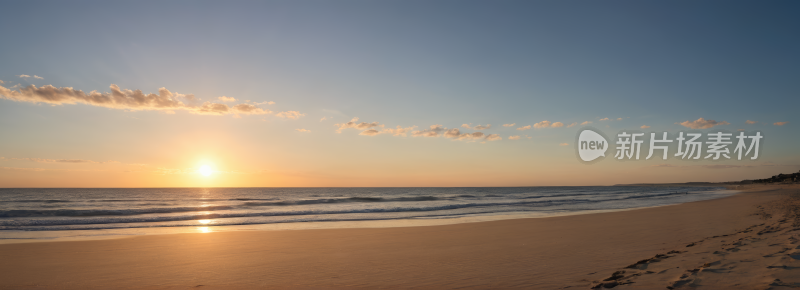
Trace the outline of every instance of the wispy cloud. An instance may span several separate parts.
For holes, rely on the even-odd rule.
[[[513,136],[509,136],[508,139],[511,140],[519,140],[521,137],[518,135],[511,135]]]
[[[688,121],[688,120],[680,123],[682,126],[693,129],[704,129],[711,128],[715,126],[723,125],[727,125],[731,124],[725,121],[719,122],[718,122],[714,120],[705,120],[704,118],[700,118],[694,121]]]
[[[277,118],[278,117],[289,119],[297,119],[303,116],[305,116],[306,115],[297,111],[284,111],[286,112],[281,112],[276,114]]]
[[[224,115],[229,114],[262,115],[271,113],[271,111],[262,109],[250,104],[241,104],[230,106],[224,104],[207,102],[200,105],[193,105],[191,101],[195,100],[194,95],[173,93],[163,87],[158,90],[158,94],[145,94],[140,90],[122,90],[116,85],[112,84],[110,93],[103,93],[92,91],[88,93],[68,87],[57,88],[50,85],[39,87],[32,85],[17,90],[13,90],[0,86],[0,97],[10,100],[21,102],[42,103],[56,105],[73,104],[77,103],[108,108],[134,111],[143,110],[150,110],[173,111],[181,110],[196,114]],[[189,101],[188,105],[183,101]]]
[[[511,127],[515,126],[515,123],[510,123],[512,124],[503,124],[504,127]]]
[[[461,128],[462,127],[467,129],[480,130],[490,129],[491,128],[491,124],[483,125],[478,125],[473,127],[469,126],[472,124],[462,124]]]
[[[747,165],[725,164],[721,164],[699,165],[683,165],[663,164],[653,165],[649,167],[675,168],[683,168],[688,169],[693,168],[716,169],[746,168],[767,167],[798,167],[798,165],[782,164],[777,164],[770,162],[765,162],[760,164],[754,165]]]
[[[533,127],[538,129],[541,128],[546,128],[551,127],[556,128],[565,126],[564,125],[564,124],[560,122],[551,123],[550,121],[545,120],[534,124]]]
[[[337,132],[337,133],[341,133],[341,131],[345,129],[352,128],[359,130],[364,130],[369,129],[375,127],[381,127],[383,126],[378,123],[380,122],[374,122],[370,123],[364,122],[358,123],[359,118],[355,116],[352,120],[346,123],[338,124],[334,125],[338,127]]]
[[[598,121],[607,121],[610,119],[606,117],[607,118],[603,118]]]
[[[238,101],[235,98],[231,97],[222,96],[217,98],[219,99],[219,100],[223,102],[233,102]]]
[[[570,128],[575,126],[579,124],[576,122],[574,122],[572,123],[568,125],[567,124],[567,128]]]
[[[617,121],[619,121],[623,120],[623,118],[617,118]]]
[[[566,143],[560,143],[559,146],[567,146],[570,144]]]
[[[411,132],[412,136],[417,137],[438,137],[442,136],[446,138],[450,138],[455,140],[478,141],[478,140],[491,141],[501,140],[503,138],[496,134],[491,134],[487,135],[483,132],[463,133],[457,128],[449,129],[446,128],[441,125],[431,125],[429,129],[419,130]]]
[[[525,126],[516,128],[517,130],[522,131],[527,130],[532,128],[532,126],[531,125],[527,125]]]
[[[592,121],[585,121],[580,124],[582,125],[586,125],[592,123]]]
[[[665,167],[663,168],[672,167],[678,167],[678,166],[670,164],[656,164],[658,165],[653,165],[650,167]]]
[[[754,124],[758,123],[758,121],[754,121],[748,120],[747,119],[746,124]]]
[[[10,160],[27,161],[39,163],[70,163],[74,164],[81,163],[91,163],[95,164],[114,163],[120,163],[117,161],[106,161],[102,162],[89,160],[79,159],[56,159],[34,158],[10,158],[0,157],[0,160]]]
[[[414,131],[412,132],[412,136],[417,137],[439,137],[446,129],[441,125],[431,125],[429,129],[420,130]]]
[[[20,75],[18,75],[18,77],[23,78],[28,78],[32,77],[30,75],[22,74]],[[36,79],[44,79],[44,78],[37,75],[33,75],[33,78]]]
[[[772,125],[778,126],[782,126],[787,124],[790,122],[777,122]]]
[[[647,129],[651,127],[652,126],[643,125],[639,128],[643,129]]]
[[[303,132],[308,133],[312,131],[307,129],[302,129],[302,128],[300,129],[295,129],[299,132]]]
[[[323,117],[320,119],[320,123],[321,122],[327,119],[327,117]]]
[[[406,127],[404,128],[398,125],[396,128],[387,128],[382,130],[381,133],[391,134],[394,136],[403,136],[403,137],[407,136],[407,132],[408,133],[412,132],[410,131],[416,128],[416,126]]]
[[[488,140],[488,136],[481,132],[465,133],[461,133],[458,128],[451,129],[447,130],[442,135],[446,138],[450,138],[458,140],[473,140],[486,139]],[[493,139],[488,141],[498,140],[493,135]]]

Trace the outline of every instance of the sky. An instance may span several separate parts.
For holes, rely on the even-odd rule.
[[[4,3],[0,26],[0,187],[305,187],[332,186],[541,186],[703,181],[714,182],[761,178],[800,170],[798,101],[800,72],[799,3],[792,1],[309,1],[13,1]],[[762,134],[758,159],[687,160],[672,156],[678,149],[673,143],[668,159],[619,160],[614,157],[617,135],[623,131],[662,134],[729,132],[735,135],[741,130],[748,135]],[[580,131],[591,127],[609,138],[607,157],[588,163],[578,159],[576,140]]]

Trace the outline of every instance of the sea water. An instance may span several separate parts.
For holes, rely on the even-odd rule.
[[[78,239],[162,233],[259,229],[289,229],[415,225],[411,221],[427,221],[429,225],[521,217],[541,217],[621,210],[676,204],[724,197],[737,193],[713,187],[598,186],[594,187],[480,187],[458,188],[134,188],[88,189],[0,189],[0,243],[61,239]]]

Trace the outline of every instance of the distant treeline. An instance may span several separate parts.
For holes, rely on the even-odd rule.
[[[795,183],[800,181],[800,170],[796,173],[786,174],[779,174],[771,177],[771,178],[751,180],[743,180],[742,183]]]

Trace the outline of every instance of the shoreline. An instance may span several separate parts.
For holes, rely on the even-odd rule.
[[[0,245],[7,244],[75,241],[84,241],[129,238],[143,236],[181,234],[250,231],[314,230],[319,229],[388,228],[437,226],[521,219],[562,217],[567,216],[620,212],[677,205],[687,203],[725,198],[739,194],[744,191],[728,187],[720,190],[717,194],[726,195],[719,197],[673,204],[615,209],[594,209],[590,210],[531,212],[506,212],[471,214],[449,217],[411,218],[380,219],[370,220],[292,222],[282,223],[227,225],[218,226],[214,225],[139,227],[132,228],[43,231],[30,231],[18,230],[0,231],[0,234],[5,233],[6,237],[0,238]]]
[[[691,285],[689,278],[713,272],[724,258],[704,259],[714,251],[692,252],[716,245],[723,235],[741,235],[739,242],[744,241],[746,235],[767,232],[755,238],[773,239],[732,246],[729,255],[741,255],[753,250],[744,247],[762,242],[767,249],[779,235],[794,237],[775,203],[797,192],[798,186],[759,186],[729,197],[625,211],[544,218],[516,219],[434,226],[381,228],[317,229],[290,231],[236,231],[201,234],[148,235],[120,239],[2,244],[0,248],[0,288],[38,287],[71,289],[92,288],[180,289],[199,286],[211,289],[247,289],[257,287],[272,287],[296,289],[334,288],[532,288],[557,289],[569,286],[584,289],[606,283],[617,283],[619,288],[652,286]],[[796,265],[780,256],[780,265],[754,254],[752,264],[759,261],[773,263],[762,268],[757,279],[738,280],[739,288],[776,283],[771,278]],[[670,263],[679,263],[673,270],[652,271]],[[771,233],[767,228],[784,228]],[[747,263],[736,263],[743,269]]]

